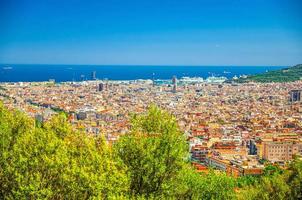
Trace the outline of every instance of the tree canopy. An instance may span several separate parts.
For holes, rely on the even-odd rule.
[[[73,130],[70,124],[67,123],[64,115],[58,115],[50,121],[42,125],[42,127],[35,126],[34,120],[32,120],[17,111],[10,112],[0,104],[0,131],[2,142],[1,141],[0,177],[1,199],[87,199],[95,198],[100,199],[122,195],[128,190],[128,179],[123,171],[123,167],[113,158],[110,150],[103,138],[93,138],[88,136],[84,133]]]

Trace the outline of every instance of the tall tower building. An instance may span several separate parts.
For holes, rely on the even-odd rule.
[[[85,75],[82,74],[80,77],[81,81],[84,81],[85,79]]]
[[[96,80],[96,71],[92,71],[91,76],[91,80]]]
[[[302,101],[301,100],[301,94],[302,90],[291,90],[289,93],[290,96],[289,99],[291,103],[298,102]]]
[[[99,83],[98,90],[98,91],[102,92],[104,89],[104,83]]]
[[[154,87],[155,86],[155,82],[154,77],[155,73],[153,73],[152,76],[152,86]]]
[[[176,76],[173,76],[172,80],[173,88],[172,90],[175,94],[177,90],[177,80]]]

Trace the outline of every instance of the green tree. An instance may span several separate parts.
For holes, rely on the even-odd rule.
[[[269,165],[265,168],[264,173],[256,182],[250,182],[250,184],[243,185],[242,189],[239,193],[239,199],[264,199],[262,200],[269,199],[290,199],[294,200],[297,199],[301,199],[302,195],[302,161],[296,158],[289,166],[287,170],[281,169],[279,166]]]
[[[169,195],[171,182],[175,179],[184,166],[187,156],[188,148],[183,134],[179,129],[176,120],[173,116],[153,105],[151,105],[146,114],[140,115],[134,115],[131,121],[131,133],[121,137],[115,146],[115,151],[117,155],[127,167],[130,180],[130,190],[133,195],[140,195],[148,197],[152,195]]]
[[[199,200],[197,199],[209,200],[216,199],[225,200],[236,199],[235,191],[236,181],[233,177],[228,176],[224,173],[218,173],[211,170],[208,174],[202,173],[198,173],[193,169],[188,166],[182,170],[179,175],[177,181],[175,181],[173,187],[175,195],[175,198],[180,199],[186,199]]]
[[[284,176],[279,174],[274,174],[276,175],[262,177],[259,183],[257,184],[248,186],[241,191],[240,194],[239,199],[243,199],[266,200],[272,199],[279,200],[288,199],[289,195],[290,188],[289,187],[284,179]]]
[[[45,129],[53,131],[58,137],[62,138],[62,139],[68,135],[72,134],[73,132],[71,124],[69,124],[67,120],[67,116],[63,113],[60,113],[54,117],[49,121],[44,124],[43,126]]]
[[[296,157],[292,163],[290,165],[289,169],[289,173],[287,182],[290,188],[290,195],[291,199],[302,199],[302,162],[301,158]]]
[[[285,171],[281,169],[280,166],[276,165],[268,164],[270,165],[267,165],[264,169],[263,175],[265,176],[269,176],[277,174],[281,174]]]

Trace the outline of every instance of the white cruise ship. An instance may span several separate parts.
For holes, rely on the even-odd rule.
[[[220,77],[211,76],[207,78],[206,81],[208,83],[222,83],[226,81],[227,79],[227,78],[222,76]]]
[[[201,77],[183,77],[178,81],[185,83],[200,83],[204,82],[204,79]]]

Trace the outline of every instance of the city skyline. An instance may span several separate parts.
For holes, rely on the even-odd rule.
[[[243,0],[235,1],[209,0],[185,2],[181,1],[115,1],[70,1],[66,2],[54,1],[26,1],[18,0],[13,2],[1,1],[0,27],[2,30],[0,34],[0,63],[27,64],[74,64],[127,65],[227,65],[233,66],[248,65],[289,66],[301,63],[302,57],[302,27],[300,8],[302,4],[297,0],[284,1],[280,0],[274,1],[270,0],[264,2],[259,0],[251,2]]]
[[[0,139],[0,199],[157,199],[278,200],[302,199],[302,4],[300,0],[92,0],[0,0]]]

